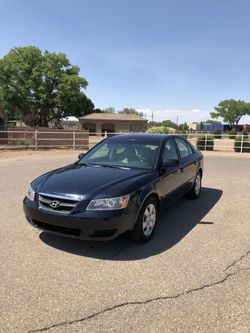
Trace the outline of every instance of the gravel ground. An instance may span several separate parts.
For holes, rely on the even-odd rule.
[[[130,332],[250,332],[250,326],[250,172],[250,159],[248,154],[241,155],[229,153],[219,154],[208,152],[205,155],[204,187],[200,198],[196,201],[183,198],[161,214],[157,231],[151,242],[140,245],[134,243],[124,236],[112,242],[89,242],[69,239],[44,233],[32,228],[25,220],[22,210],[22,201],[31,180],[43,172],[71,162],[79,152],[54,152],[35,152],[30,155],[23,152],[6,155],[0,154],[0,183],[1,221],[0,244],[0,332]]]

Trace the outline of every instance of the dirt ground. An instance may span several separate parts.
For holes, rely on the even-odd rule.
[[[63,149],[59,150],[52,149],[48,149],[50,150],[43,150],[39,151],[31,150],[0,150],[0,159],[7,159],[12,158],[16,159],[17,158],[21,158],[40,157],[59,156],[57,157],[64,156],[72,156],[76,155],[77,156],[80,152],[84,152],[81,150],[75,150],[69,149],[71,150]]]

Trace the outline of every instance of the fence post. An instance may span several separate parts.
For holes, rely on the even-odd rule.
[[[207,134],[206,132],[205,139],[205,152],[207,149]]]
[[[243,153],[244,140],[244,136],[242,132],[241,143],[241,153]]]
[[[73,130],[73,150],[77,149],[76,148],[76,141],[75,143],[76,138],[75,134],[75,130]]]
[[[35,150],[38,150],[38,131],[39,130],[35,129]]]

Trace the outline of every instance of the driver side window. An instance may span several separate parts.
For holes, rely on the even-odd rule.
[[[171,159],[178,160],[178,156],[175,145],[172,139],[170,139],[166,142],[162,156],[162,160],[165,161],[169,159]]]

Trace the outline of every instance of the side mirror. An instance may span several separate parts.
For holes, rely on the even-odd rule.
[[[84,153],[80,153],[78,156],[78,160],[81,160],[84,156],[85,154]]]
[[[179,160],[175,159],[168,159],[163,161],[162,160],[161,167],[162,167],[164,168],[177,166],[179,164]]]

